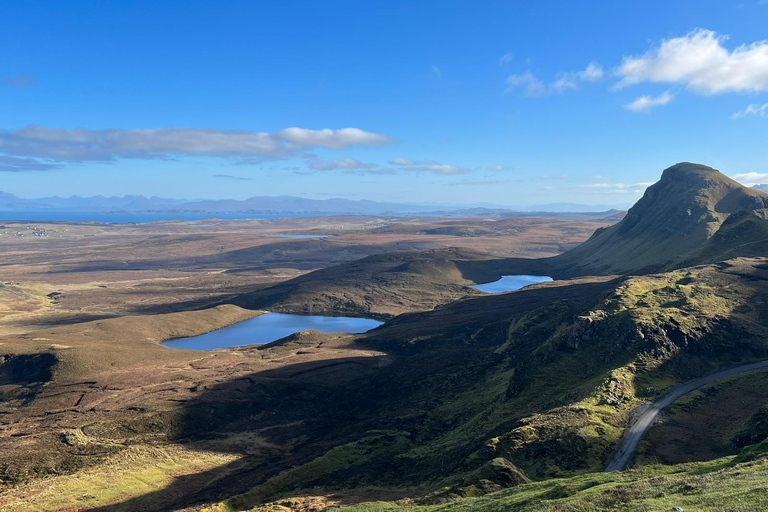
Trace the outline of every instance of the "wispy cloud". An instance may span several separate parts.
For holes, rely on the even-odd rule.
[[[571,177],[570,175],[565,174],[561,175],[541,175],[536,177],[537,179],[545,181],[554,182],[565,182],[570,181]]]
[[[585,69],[577,72],[560,73],[557,78],[550,86],[550,90],[554,92],[559,93],[569,90],[576,90],[584,83],[595,83],[601,81],[604,76],[604,71],[602,67],[599,63],[593,61],[589,63]]]
[[[213,176],[216,178],[229,180],[238,181],[250,181],[253,179],[252,178],[236,176],[234,175],[222,174],[218,174]]]
[[[168,158],[174,156],[242,157],[256,159],[291,157],[309,157],[307,151],[315,148],[340,149],[356,146],[379,146],[392,143],[393,139],[385,135],[369,132],[356,128],[314,130],[302,128],[289,128],[273,133],[230,130],[183,128],[139,129],[132,130],[118,129],[92,130],[83,128],[61,129],[38,126],[29,126],[20,129],[0,131],[0,152],[7,155],[64,161],[112,161],[122,158]]]
[[[737,119],[749,116],[762,117],[768,116],[768,103],[760,105],[761,104],[751,104],[741,111],[735,113],[731,115],[731,119]]]
[[[435,163],[431,161],[418,161],[405,158],[395,158],[388,163],[403,166],[410,166],[417,165],[424,162],[429,163]]]
[[[501,57],[499,61],[499,65],[502,66],[506,65],[513,61],[514,57],[514,55],[512,52],[508,52]]]
[[[510,180],[467,180],[465,179],[460,181],[448,183],[448,185],[453,186],[480,186],[484,185],[505,184],[510,182]]]
[[[485,168],[489,171],[498,172],[510,171],[514,169],[514,167],[512,166],[499,165],[495,165],[493,166],[489,166]]]
[[[506,80],[508,85],[507,92],[517,89],[522,89],[526,96],[540,96],[545,94],[547,90],[543,82],[536,78],[531,71],[524,72],[526,73],[509,75]]]
[[[398,174],[396,170],[389,168],[380,168],[378,169],[357,169],[345,170],[342,172],[349,174],[356,174],[379,175],[393,175]]]
[[[515,89],[522,89],[527,96],[542,96],[548,94],[561,94],[569,90],[578,90],[583,84],[590,83],[595,83],[601,81],[605,75],[603,68],[598,62],[593,61],[588,64],[586,68],[580,71],[559,73],[554,81],[548,84],[539,79],[529,70],[521,74],[514,74],[507,77],[508,91]]]
[[[442,73],[440,68],[436,65],[432,65],[431,64],[430,69],[433,75],[438,79],[442,78]]]
[[[421,161],[404,158],[396,158],[389,163],[399,166],[400,169],[409,171],[422,172],[427,172],[444,175],[448,175],[465,174],[471,172],[468,168],[452,165],[441,164],[437,162],[429,160],[425,160]]]
[[[634,112],[645,112],[649,111],[655,107],[665,105],[669,103],[673,100],[674,96],[671,92],[667,91],[655,97],[647,96],[648,95],[641,96],[628,104],[624,105],[624,109]]]
[[[42,171],[47,171],[56,169],[61,167],[60,164],[28,158],[21,158],[9,156],[4,156],[0,155],[0,172],[19,172]]]
[[[330,170],[349,170],[370,169],[376,167],[376,164],[363,162],[353,158],[339,158],[329,161],[325,161],[315,160],[310,162],[309,167],[315,170],[327,171]]]
[[[723,46],[729,37],[710,30],[696,29],[683,36],[664,40],[656,47],[637,57],[625,57],[616,74],[622,79],[616,86],[621,88],[645,82],[677,84],[683,85],[692,92],[705,95],[713,95],[727,93],[760,92],[768,90],[768,41],[757,41],[750,44],[744,44],[731,51]]]

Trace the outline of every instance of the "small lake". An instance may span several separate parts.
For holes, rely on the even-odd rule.
[[[302,234],[269,234],[265,236],[284,238],[295,239],[323,238],[329,237],[333,235],[324,234],[322,235]]]
[[[507,276],[503,276],[498,280],[494,282],[471,286],[480,291],[488,293],[500,293],[514,291],[522,288],[528,285],[537,283],[553,281],[552,277],[544,276],[522,275],[511,275]]]
[[[215,349],[268,343],[285,337],[300,331],[313,330],[324,332],[362,333],[382,325],[382,322],[370,319],[346,317],[310,316],[275,313],[267,313],[200,336],[176,339],[162,343],[165,347],[198,350],[211,350]]]

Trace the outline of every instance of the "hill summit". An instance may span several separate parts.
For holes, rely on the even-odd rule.
[[[752,212],[756,219],[766,222],[763,209],[768,208],[768,194],[752,188],[748,188],[729,178],[717,170],[703,165],[684,162],[665,169],[660,180],[648,188],[643,196],[628,212],[625,218],[617,224],[599,230],[583,244],[552,260],[571,274],[623,274],[659,270],[684,260],[689,264],[717,259],[715,254],[707,254],[701,250],[707,241],[714,236],[732,214]],[[696,254],[695,260],[686,257],[692,253]],[[752,254],[734,254],[739,257]]]

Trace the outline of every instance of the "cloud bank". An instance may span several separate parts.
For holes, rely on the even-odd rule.
[[[39,158],[61,161],[111,161],[122,158],[164,158],[181,155],[191,156],[273,158],[307,156],[306,151],[316,148],[342,149],[354,146],[380,146],[394,142],[391,137],[354,128],[313,130],[293,127],[273,133],[232,130],[183,128],[141,129],[130,130],[118,129],[93,130],[82,128],[68,130],[38,126],[28,126],[20,129],[0,131],[0,153],[13,156]]]

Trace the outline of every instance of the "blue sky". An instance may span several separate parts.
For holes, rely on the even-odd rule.
[[[0,167],[1,189],[23,197],[138,194],[172,197],[244,198],[257,195],[288,195],[415,202],[518,205],[564,202],[619,205],[632,204],[665,167],[684,160],[712,165],[748,184],[768,182],[768,1],[683,0],[600,2],[547,1],[543,2],[438,1],[369,2],[249,1],[201,2],[168,0],[160,2],[32,1],[3,3],[0,7]]]

